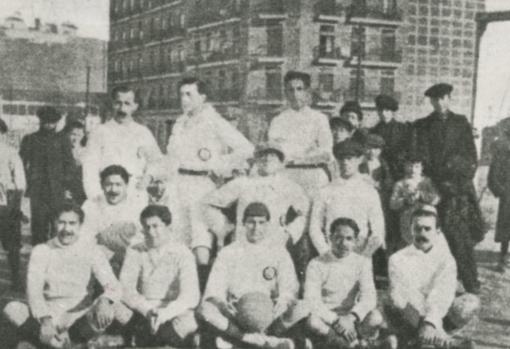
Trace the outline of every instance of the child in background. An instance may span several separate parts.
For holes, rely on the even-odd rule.
[[[330,120],[330,128],[332,133],[333,141],[334,145],[342,142],[347,140],[351,138],[355,130],[353,125],[347,120],[343,118],[339,117],[332,117]],[[340,172],[337,161],[334,160],[328,164],[328,170],[332,180],[336,179],[340,177]]]
[[[425,204],[435,206],[439,203],[440,199],[438,192],[430,179],[423,175],[423,164],[420,157],[413,155],[408,155],[404,163],[405,178],[395,184],[390,200],[390,208],[400,213],[400,234],[402,247],[412,243],[411,224],[411,219],[412,213],[417,206]]]

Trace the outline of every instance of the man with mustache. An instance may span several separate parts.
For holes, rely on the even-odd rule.
[[[25,340],[38,347],[51,348],[59,348],[68,347],[69,343],[85,343],[108,328],[114,319],[114,304],[120,300],[122,292],[120,284],[115,277],[106,259],[97,246],[84,244],[82,229],[84,214],[80,207],[67,203],[58,208],[55,218],[56,236],[44,244],[40,244],[33,249],[28,266],[27,283],[28,306],[19,302],[11,302],[4,308],[4,314],[11,323],[17,326],[19,335]],[[96,299],[87,286],[92,276],[98,281],[104,290]]]
[[[109,165],[116,164],[123,166],[128,172],[131,178],[130,188],[143,197],[148,180],[147,172],[149,167],[161,157],[161,152],[153,135],[146,126],[141,125],[133,119],[133,115],[139,109],[134,90],[126,86],[119,86],[112,91],[113,109],[113,117],[95,129],[89,136],[86,152],[83,163],[84,188],[89,199],[101,194],[101,189],[98,183],[97,178],[100,172]]]
[[[133,193],[128,190],[130,178],[126,169],[118,165],[112,165],[105,168],[100,175],[103,194],[92,199],[88,199],[82,206],[86,216],[84,224],[84,228],[86,236],[90,244],[98,243],[104,247],[108,257],[113,259],[111,260],[115,272],[119,272],[125,249],[131,244],[131,239],[137,235],[141,238],[140,232],[141,228],[137,218],[145,206],[145,204],[136,198],[133,198]]]
[[[32,245],[46,242],[49,237],[52,213],[67,194],[71,193],[74,162],[71,150],[71,146],[65,135],[57,131],[57,126],[62,114],[52,106],[45,106],[38,109],[37,114],[40,121],[40,129],[36,132],[26,136],[22,140],[20,147],[20,154],[25,170],[27,181],[27,196],[30,197],[31,213]]]

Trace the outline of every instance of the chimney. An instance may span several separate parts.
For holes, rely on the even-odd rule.
[[[41,22],[40,18],[35,18],[35,30],[39,31],[41,28]]]

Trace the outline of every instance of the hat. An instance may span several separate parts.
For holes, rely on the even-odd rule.
[[[432,86],[425,91],[425,95],[426,97],[435,98],[441,98],[446,95],[450,95],[453,90],[453,86],[449,84],[445,83],[440,83]]]
[[[249,217],[266,217],[269,221],[270,219],[270,214],[269,210],[265,204],[260,202],[252,202],[246,206],[243,216],[243,221],[244,221]]]
[[[251,292],[242,296],[236,304],[237,315],[236,317],[243,330],[249,333],[261,333],[265,331],[273,321],[273,302],[269,296],[260,292]]]
[[[390,96],[386,95],[378,95],[375,99],[375,101],[376,109],[381,110],[389,110],[394,112],[398,110],[399,108],[399,104],[397,100]]]
[[[284,161],[285,157],[285,154],[282,147],[277,143],[275,142],[268,141],[257,145],[255,152],[255,156],[258,157],[265,155],[269,153],[273,153],[277,155],[280,159],[280,161]]]
[[[343,118],[339,117],[332,117],[329,122],[330,126],[331,129],[335,129],[340,128],[347,130],[349,132],[353,131],[354,128],[352,124],[347,120]]]
[[[366,136],[365,144],[366,148],[383,148],[385,144],[385,143],[384,139],[380,136],[375,134],[370,134]]]
[[[349,140],[345,140],[345,141],[335,144],[333,148],[333,153],[336,159],[339,159],[344,157],[353,156],[358,157],[363,155],[364,149],[362,145],[355,141]]]
[[[305,86],[306,88],[310,87],[311,82],[311,78],[310,74],[304,72],[291,70],[286,73],[284,77],[284,84],[286,84],[289,82],[293,80],[301,80]]]
[[[54,123],[58,122],[61,118],[61,113],[55,108],[51,106],[42,106],[37,110],[36,114],[38,118],[39,118],[41,123]]]
[[[362,119],[363,117],[362,109],[361,108],[360,104],[356,101],[346,101],[340,110],[340,115],[345,114],[343,113],[353,112],[357,114],[359,119]]]

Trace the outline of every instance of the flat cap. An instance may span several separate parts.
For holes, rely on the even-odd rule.
[[[453,86],[449,84],[445,83],[439,83],[432,86],[425,91],[425,95],[426,97],[435,98],[440,98],[446,95],[450,95],[453,90]]]
[[[399,108],[399,104],[397,100],[390,96],[386,95],[378,95],[375,99],[375,104],[377,109],[380,110],[384,110],[397,111]]]
[[[346,101],[340,110],[340,115],[345,114],[343,113],[353,112],[357,114],[360,120],[363,116],[362,110],[360,104],[356,101]]]
[[[335,129],[340,128],[344,129],[350,132],[354,129],[353,125],[347,120],[343,118],[339,117],[332,117],[329,122],[330,126],[331,129]]]
[[[366,138],[365,143],[366,148],[383,148],[385,144],[385,143],[384,139],[380,136],[375,134],[368,134]]]
[[[58,122],[61,118],[62,116],[60,112],[55,108],[51,106],[42,106],[37,110],[36,114],[42,123],[54,123]]]
[[[278,143],[270,141],[262,143],[261,143],[257,145],[255,152],[255,156],[258,157],[262,156],[269,153],[273,153],[277,155],[280,159],[283,162],[285,158],[285,154],[283,149]]]
[[[335,144],[333,148],[333,153],[336,159],[352,156],[357,157],[364,155],[364,147],[359,143],[355,141],[349,139],[339,143]]]

